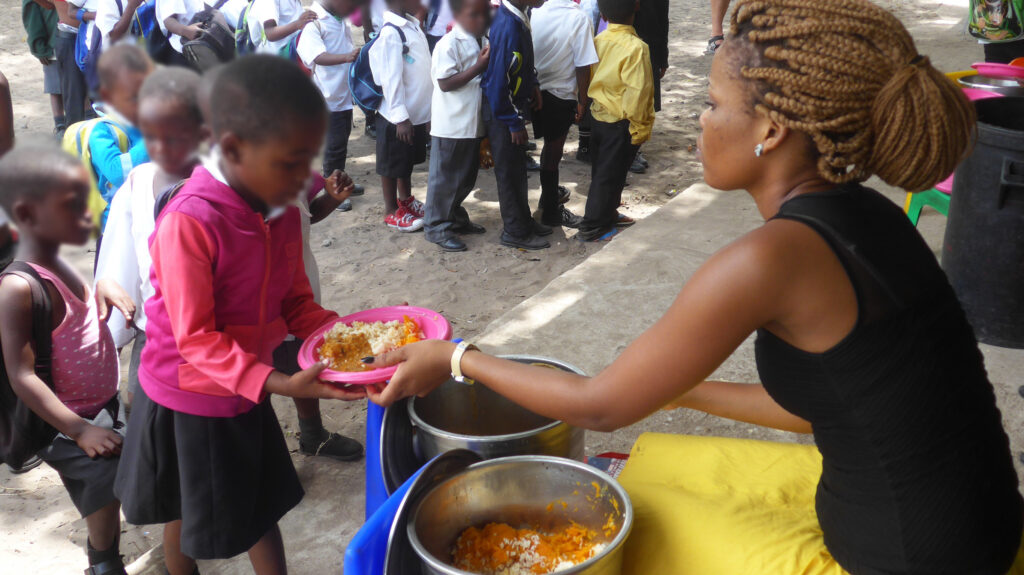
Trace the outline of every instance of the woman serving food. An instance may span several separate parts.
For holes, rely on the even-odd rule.
[[[936,258],[897,206],[861,183],[874,173],[895,187],[923,191],[952,172],[965,153],[974,129],[974,111],[959,90],[918,53],[908,32],[894,16],[867,0],[740,0],[733,15],[730,34],[712,62],[708,102],[698,146],[707,184],[718,189],[748,191],[767,222],[711,257],[686,284],[669,310],[602,372],[591,378],[500,360],[462,344],[426,340],[370,359],[375,366],[401,364],[389,385],[371,388],[370,398],[384,406],[404,397],[428,393],[450,377],[471,378],[537,413],[589,429],[610,431],[633,423],[672,403],[745,422],[813,435],[823,460],[815,508],[832,569],[817,572],[1004,574],[1011,568],[1022,539],[1022,506],[1008,441],[975,337]],[[754,331],[761,385],[704,381]],[[638,379],[652,366],[659,366],[659,377]],[[739,545],[736,554],[753,552]]]

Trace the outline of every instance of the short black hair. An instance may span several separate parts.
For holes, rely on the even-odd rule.
[[[210,97],[210,122],[215,138],[230,132],[244,140],[260,141],[283,134],[296,120],[325,121],[327,114],[326,104],[320,92],[308,77],[291,61],[276,56],[264,55],[249,55],[237,59],[225,65],[217,72]]]
[[[630,16],[636,12],[636,0],[598,0],[598,4],[599,10],[602,16],[611,23],[624,23],[628,21]]]
[[[181,67],[166,67],[158,69],[146,78],[139,91],[139,101],[154,100],[174,103],[180,105],[188,115],[188,119],[198,124],[202,124],[203,120],[198,103],[198,93],[201,77],[194,71]]]
[[[467,2],[467,0],[450,0],[449,4],[451,12],[454,15],[459,13]]]
[[[108,90],[116,83],[121,72],[126,71],[138,73],[145,73],[153,68],[153,64],[146,53],[137,46],[130,44],[120,44],[109,48],[102,53],[97,64],[97,71],[101,89]]]
[[[31,144],[17,146],[0,160],[0,205],[13,221],[12,207],[17,200],[28,198],[35,200],[41,199],[64,183],[70,171],[83,168],[81,161],[53,144]]]

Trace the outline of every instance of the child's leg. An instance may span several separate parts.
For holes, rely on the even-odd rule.
[[[612,228],[615,221],[617,208],[630,166],[635,155],[637,147],[632,145],[628,122],[606,123],[594,120],[592,132],[592,180],[584,220],[580,227],[580,238],[587,240],[594,239]]]
[[[541,154],[541,166],[540,179],[542,189],[539,206],[545,218],[550,218],[558,212],[559,202],[559,165],[563,155],[566,136],[555,139],[550,139],[545,138]]]
[[[330,112],[329,123],[326,139],[322,172],[326,178],[335,170],[345,171],[348,141],[351,133],[352,121],[352,110],[337,112]]]
[[[247,552],[256,575],[287,575],[284,545],[279,528],[276,524]]]
[[[196,562],[182,553],[181,548],[181,535],[182,521],[178,520],[165,524],[163,536],[163,548],[165,565],[170,575],[192,575],[196,568]]]
[[[395,213],[398,207],[398,201],[397,197],[398,191],[398,179],[382,176],[381,176],[383,197],[385,205],[385,214],[388,215]]]
[[[406,200],[412,196],[411,187],[411,177],[405,177],[396,179],[397,185],[397,195],[400,200]]]
[[[87,545],[87,552],[90,565],[99,565],[108,561],[120,561],[120,555],[118,543],[120,531],[120,504],[117,500],[85,517],[88,532]]]
[[[503,220],[504,230],[507,234],[515,238],[527,238],[533,236],[534,228],[528,201],[528,186],[525,151],[512,143],[509,128],[502,122],[494,117],[491,107],[485,98],[483,105],[483,112],[494,163],[494,170],[498,191],[500,212]]]
[[[435,137],[432,142],[425,223],[425,235],[427,240],[436,243],[452,237],[458,228],[464,227],[470,223],[465,209],[461,205],[475,186],[479,165],[479,140],[439,138]]]

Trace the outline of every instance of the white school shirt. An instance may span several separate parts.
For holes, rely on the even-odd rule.
[[[153,162],[136,166],[130,173],[111,201],[107,223],[97,259],[95,278],[113,280],[125,290],[136,305],[134,324],[144,332],[146,325],[145,302],[156,293],[150,281],[152,261],[149,249],[149,240],[155,229],[154,211],[155,207],[154,181],[158,168]],[[135,335],[120,312],[112,310],[108,324],[117,348],[124,347]]]
[[[95,25],[90,32],[90,36],[87,39],[91,48],[93,36],[97,31],[102,34],[101,43],[102,50],[106,50],[111,44],[109,37],[112,29],[118,22],[122,16],[123,11],[118,9],[117,0],[98,0],[96,12]],[[134,43],[139,39],[132,32],[131,25],[129,28],[117,43]],[[121,0],[122,8],[127,2],[127,0]]]
[[[219,9],[232,31],[236,30],[240,22],[241,17],[248,5],[248,0],[227,0]]]
[[[181,54],[183,40],[181,36],[169,33],[165,24],[166,19],[173,16],[182,24],[187,26],[195,15],[206,8],[205,3],[201,0],[156,0],[156,7],[155,14],[162,32],[166,35],[173,49]]]
[[[535,61],[540,88],[563,100],[577,100],[576,68],[589,66],[598,62],[591,20],[573,0],[549,0],[542,6],[532,11],[530,20],[534,47]]]
[[[418,20],[410,16],[402,16],[389,10],[384,17],[385,26],[381,28],[378,38],[369,51],[370,64],[375,82],[382,86],[383,97],[378,112],[390,123],[397,124],[409,119],[413,125],[425,124],[431,120],[431,102],[433,87],[431,76],[431,56],[425,35]],[[385,24],[392,24],[401,28],[405,36],[408,53],[404,55],[402,40],[397,30]]]
[[[432,36],[437,37],[443,37],[448,31],[448,26],[454,20],[449,0],[439,0],[440,4],[436,20],[427,33]]]
[[[304,10],[300,0],[253,0],[253,5],[249,15],[250,31],[254,25],[259,25],[260,35],[260,41],[257,45],[257,51],[261,53],[278,54],[282,48],[286,47],[291,39],[297,32],[276,41],[267,40],[263,26],[266,21],[274,20],[278,26],[286,25],[298,20]]]
[[[476,38],[466,32],[457,22],[450,32],[443,36],[436,45],[432,57],[432,76],[434,88],[432,100],[431,136],[458,139],[469,139],[483,136],[483,124],[481,120],[481,104],[482,100],[481,75],[476,76],[461,88],[446,93],[439,88],[439,80],[448,78],[469,68],[475,63],[482,48]],[[487,46],[487,39],[483,38],[483,45]]]
[[[384,15],[387,11],[386,0],[370,0],[369,4],[370,10],[372,31],[375,33],[379,31],[384,21]]]
[[[338,112],[352,109],[352,96],[349,88],[348,77],[350,64],[326,66],[313,64],[316,58],[324,54],[338,55],[352,53],[355,49],[348,24],[344,19],[340,19],[331,14],[316,1],[310,7],[319,16],[317,21],[306,24],[298,41],[297,50],[298,55],[307,68],[313,70],[313,79],[326,101],[329,111]]]

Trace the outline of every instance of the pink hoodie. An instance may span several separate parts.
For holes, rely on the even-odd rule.
[[[148,396],[156,403],[179,412],[211,417],[230,417],[246,412],[265,397],[264,384],[272,370],[272,352],[289,333],[303,339],[338,315],[316,304],[303,265],[303,245],[298,208],[289,207],[282,216],[265,221],[263,215],[253,210],[233,189],[215,179],[206,168],[197,167],[189,181],[162,211],[150,242],[153,265],[151,277],[155,295],[146,302],[147,342],[142,355],[139,379]]]

